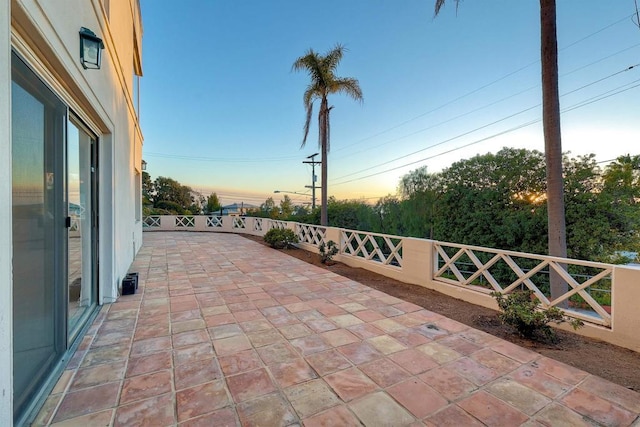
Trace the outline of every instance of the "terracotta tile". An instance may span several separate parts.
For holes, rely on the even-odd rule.
[[[127,405],[118,407],[116,413],[115,421],[114,425],[119,427],[138,426],[166,426],[175,424],[176,420],[175,407],[175,402],[171,393],[140,401]]]
[[[278,343],[284,341],[283,336],[275,329],[271,329],[267,331],[247,333],[247,337],[251,342],[253,346],[257,348]]]
[[[171,322],[179,322],[189,320],[202,319],[201,313],[199,309],[195,309],[191,310],[178,312],[172,312],[170,315]]]
[[[224,374],[228,376],[256,369],[262,366],[262,362],[255,350],[249,349],[250,350],[241,351],[227,356],[223,356],[218,358],[221,367]]]
[[[502,340],[498,341],[498,342],[491,344],[490,348],[496,352],[500,353],[517,361],[523,363],[527,363],[536,359],[541,356],[539,354]]]
[[[270,345],[262,347],[257,349],[258,353],[263,361],[267,365],[294,361],[296,359],[300,357],[295,350],[290,344],[283,341]]]
[[[113,409],[107,410],[78,417],[70,419],[50,425],[53,427],[65,427],[106,426],[110,426],[114,411]],[[43,425],[36,420],[32,425],[36,426]]]
[[[277,364],[273,364],[268,367],[269,370],[276,381],[281,387],[286,387],[313,379],[317,378],[315,371],[310,367],[304,359],[297,359],[293,361]]]
[[[358,312],[362,311],[367,310],[367,308],[361,304],[356,302],[350,302],[348,303],[340,304],[339,307],[350,313],[356,314]],[[366,320],[361,318],[361,320],[367,321]],[[372,320],[376,320],[378,319],[374,319]]]
[[[313,320],[319,320],[324,318],[324,315],[323,315],[316,310],[311,309],[313,310],[308,310],[295,313],[296,317],[301,321],[306,323],[307,322]]]
[[[175,350],[173,352],[174,365],[176,366],[188,363],[192,363],[199,360],[207,359],[211,358],[215,356],[212,345],[208,343],[204,343],[198,344],[192,346],[182,347]]]
[[[171,368],[171,352],[166,351],[161,353],[155,353],[150,355],[133,358],[130,358],[127,367],[126,377],[134,376]]]
[[[452,335],[450,336],[444,337],[437,342],[440,344],[446,346],[456,351],[461,354],[466,355],[470,355],[483,348],[469,341],[458,335]]]
[[[54,417],[53,422],[57,422],[95,412],[98,412],[116,406],[119,390],[120,392],[120,382],[114,382],[73,392],[67,393],[63,399]]]
[[[445,364],[453,361],[458,359],[463,356],[459,353],[445,346],[440,345],[436,342],[433,342],[417,347],[417,349],[433,359],[437,362],[441,364]]]
[[[269,330],[274,327],[266,320],[252,320],[254,321],[242,322],[240,325],[244,331],[248,333],[251,332],[259,332]],[[233,323],[232,321],[228,323]]]
[[[324,379],[333,389],[343,401],[347,402],[376,390],[379,387],[373,382],[357,368],[351,368],[346,370],[340,371],[333,374],[327,375]]]
[[[338,351],[348,358],[352,362],[356,365],[372,361],[378,358],[382,357],[382,354],[366,342],[360,342],[347,345],[338,348]]]
[[[493,336],[485,332],[476,329],[470,328],[459,333],[458,335],[475,344],[482,347],[485,347],[493,343],[500,341],[500,339]]]
[[[251,349],[252,347],[251,343],[245,335],[239,335],[231,337],[213,341],[214,350],[218,356],[224,356],[236,353],[244,350]]]
[[[151,338],[166,336],[170,336],[170,327],[168,322],[164,324],[157,324],[145,326],[138,326],[135,333],[134,337],[134,341],[138,341],[146,339]]]
[[[345,406],[335,406],[319,414],[310,417],[303,420],[304,427],[315,427],[348,426],[357,426],[361,424],[351,411]]]
[[[602,398],[610,401],[626,409],[640,414],[640,393],[636,392],[624,387],[598,377],[591,375],[580,384],[579,388],[594,394]]]
[[[291,340],[290,339],[290,343],[302,353],[300,354],[306,355],[323,351],[330,348],[324,341],[321,336],[317,335],[311,335],[309,336],[303,337]]]
[[[364,322],[352,314],[343,314],[341,315],[336,315],[329,317],[329,320],[336,325],[341,328],[345,328],[359,324],[363,324]]]
[[[313,333],[308,327],[301,323],[296,323],[291,325],[287,325],[279,328],[280,333],[287,339],[293,339],[302,337],[310,335]]]
[[[428,427],[458,427],[462,426],[469,427],[481,427],[485,425],[472,417],[467,413],[456,405],[450,405],[436,413],[426,418],[425,422]]]
[[[593,427],[594,423],[589,419],[562,405],[555,403],[553,403],[540,411],[535,417],[535,421],[539,423],[540,425],[548,427]]]
[[[321,375],[326,375],[342,369],[347,369],[353,365],[340,353],[334,349],[332,349],[327,351],[313,354],[306,356],[306,359],[311,366]]]
[[[263,367],[255,370],[246,372],[231,376],[226,378],[227,384],[235,402],[240,402],[252,399],[259,396],[270,393],[276,390],[274,385],[266,370]]]
[[[139,356],[165,351],[168,349],[171,349],[171,338],[167,336],[162,336],[164,337],[151,338],[138,341],[134,342],[131,349],[131,356]]]
[[[172,336],[172,341],[174,349],[175,348],[207,342],[209,342],[210,338],[208,332],[204,329],[199,329],[201,330],[190,331],[179,333]]]
[[[64,392],[74,376],[76,372],[72,370],[65,370],[60,377],[57,382],[55,386],[51,392],[52,395]]]
[[[512,359],[495,352],[490,349],[483,349],[476,352],[469,357],[489,368],[493,369],[498,375],[504,375],[513,371],[522,365]]]
[[[243,330],[241,329],[240,325],[236,324],[225,324],[227,325],[222,325],[214,327],[208,329],[209,334],[212,340],[228,338],[234,336],[243,334]]]
[[[98,347],[115,345],[120,344],[129,344],[132,340],[133,334],[133,330],[125,330],[123,331],[104,332],[97,334],[91,345],[93,349],[94,348]]]
[[[124,376],[124,372],[125,364],[121,362],[115,362],[117,363],[104,364],[78,369],[68,390],[73,391],[106,383],[123,380]]]
[[[215,315],[205,316],[205,322],[207,327],[211,327],[216,326],[235,323],[236,321],[235,317],[229,313],[219,314]]]
[[[441,368],[436,368],[419,375],[419,379],[424,382],[450,401],[455,401],[469,394],[478,388],[476,385],[467,380],[445,367],[439,367]]]
[[[63,396],[61,393],[49,395],[43,404],[38,413],[36,417],[31,425],[36,426],[46,426],[50,423],[52,416],[53,416],[58,405]]]
[[[175,389],[179,390],[222,378],[222,373],[216,359],[205,359],[186,364],[180,365],[175,367],[174,374]]]
[[[407,411],[384,392],[379,392],[371,394],[348,405],[365,426],[401,426],[408,425],[416,420]]]
[[[177,411],[178,421],[182,421],[202,415],[225,407],[231,404],[231,403],[224,385],[224,381],[215,381],[176,392]]]
[[[422,325],[411,328],[411,330],[422,335],[431,340],[441,339],[450,335],[449,331],[440,327],[440,326],[432,323],[428,323]]]
[[[243,322],[248,321],[259,320],[264,319],[264,316],[257,310],[247,310],[245,311],[235,312],[233,313],[235,317],[238,322]]]
[[[474,360],[467,357],[464,357],[448,364],[447,368],[457,373],[463,377],[477,385],[483,385],[493,380],[498,377],[498,374],[492,369],[480,364]]]
[[[377,311],[384,316],[388,318],[392,317],[396,317],[401,315],[405,313],[405,312],[392,306],[388,305],[384,305],[382,306],[377,308],[376,311]]]
[[[622,408],[592,393],[579,389],[574,389],[561,399],[561,402],[578,413],[607,426],[612,425],[618,425],[622,426],[630,425],[636,419],[638,414]]]
[[[84,354],[81,352],[76,351],[73,357],[79,356],[78,362],[82,360],[81,366],[83,367],[92,366],[105,363],[111,363],[120,360],[124,360],[129,356],[129,352],[131,348],[129,345],[113,345],[115,346],[102,347],[91,349]],[[73,365],[70,361],[71,366],[67,366],[68,369],[73,369]]]
[[[352,326],[347,329],[362,340],[386,334],[383,331],[370,324],[366,323]]]
[[[284,391],[288,399],[301,419],[315,414],[340,403],[338,398],[329,388],[323,380],[315,380],[286,388]]]
[[[360,341],[360,339],[349,331],[345,329],[337,329],[335,330],[329,331],[319,334],[322,338],[329,346],[334,347],[338,347],[344,345],[349,344]]]
[[[171,326],[171,330],[172,334],[177,334],[188,331],[201,330],[205,329],[207,326],[203,319],[194,319],[190,320],[176,322],[172,322]]]
[[[415,349],[408,349],[396,353],[389,356],[389,358],[413,375],[416,375],[439,366],[437,362],[422,352]]]
[[[546,374],[537,362],[536,360],[519,368],[510,374],[509,377],[550,398],[556,398],[571,389],[571,386],[561,381]]]
[[[121,405],[134,401],[148,398],[170,392],[172,391],[172,379],[170,370],[166,370],[134,377],[128,379],[124,382],[120,400]]]
[[[391,319],[381,319],[383,320],[378,320],[370,323],[376,327],[387,333],[391,333],[406,329],[405,326]]]
[[[225,408],[197,418],[194,418],[179,424],[180,427],[209,427],[213,426],[218,427],[240,427],[237,415],[234,409],[230,408]]]
[[[530,419],[526,415],[508,405],[502,401],[494,397],[483,391],[479,391],[459,402],[458,405],[467,412],[488,426],[504,426],[519,425]]]
[[[380,387],[385,388],[391,385],[395,384],[408,378],[411,376],[408,372],[404,370],[387,358],[382,358],[359,366],[359,369],[380,386]]]
[[[558,361],[544,357],[540,357],[536,362],[541,369],[548,375],[553,377],[567,384],[576,385],[586,378],[589,374],[586,372]]]
[[[483,389],[485,390],[519,410],[531,416],[550,403],[550,399],[535,391],[513,380],[503,378],[495,381],[488,385]]]
[[[366,341],[383,354],[387,355],[401,351],[406,349],[406,347],[398,341],[388,335],[383,335],[371,338]]]
[[[305,322],[309,328],[318,333],[336,329],[339,327],[335,324],[325,319],[314,319]]]
[[[305,311],[307,311],[311,308],[307,303],[303,302],[299,302],[295,303],[287,304],[284,307],[291,313],[297,313]]]
[[[277,393],[272,393],[249,401],[241,402],[236,406],[240,420],[243,426],[249,427],[268,426],[292,426],[298,420],[293,411],[283,397]]]
[[[386,389],[386,392],[418,418],[423,418],[434,413],[448,405],[448,401],[440,396],[437,392],[427,385],[416,378],[412,378],[399,383]]]
[[[205,318],[209,316],[213,316],[223,314],[228,314],[231,312],[230,311],[226,305],[221,305],[215,304],[215,305],[204,307],[202,307],[200,311]]]
[[[400,342],[406,346],[411,348],[416,347],[431,342],[431,340],[423,335],[416,332],[411,329],[406,329],[391,333],[390,335]]]

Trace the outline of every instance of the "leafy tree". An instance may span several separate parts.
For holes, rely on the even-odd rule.
[[[161,201],[166,201],[175,203],[186,209],[193,205],[194,201],[192,194],[193,191],[190,187],[182,185],[177,181],[171,178],[163,177],[158,177],[154,182],[154,191],[155,195],[154,200],[154,207]]]
[[[217,195],[218,194],[214,192],[207,197],[205,209],[205,213],[209,214],[213,214],[221,209],[221,204]]]
[[[280,202],[280,217],[284,219],[290,217],[294,209],[293,204],[290,197],[286,194],[283,199]]]
[[[293,70],[298,71],[305,70],[309,75],[311,81],[304,93],[303,98],[306,114],[302,147],[306,143],[313,111],[313,104],[315,100],[320,100],[320,109],[318,114],[319,130],[319,144],[322,154],[322,171],[321,186],[322,190],[321,207],[321,225],[328,225],[327,172],[327,155],[329,151],[330,139],[330,125],[329,114],[333,106],[328,105],[328,95],[336,93],[343,93],[358,101],[363,101],[363,95],[357,79],[351,78],[341,78],[334,74],[343,56],[345,49],[342,45],[338,44],[324,55],[320,55],[312,49],[308,50],[305,55],[298,58],[293,65]]]
[[[548,254],[559,257],[567,257],[565,213],[563,180],[560,108],[558,84],[558,63],[556,17],[556,0],[540,0],[541,68],[542,84],[543,124],[545,144],[546,173],[547,187],[548,237]],[[566,292],[568,288],[567,284],[558,273],[551,271],[551,298],[557,298]],[[446,0],[435,0],[435,16],[439,13]],[[461,0],[454,0],[457,8]]]
[[[146,202],[145,204],[151,204],[153,199],[154,186],[149,173],[143,170],[142,175],[142,193],[143,197]]]
[[[269,218],[274,218],[272,219],[278,218],[279,212],[276,206],[275,202],[271,196],[265,200],[265,202],[260,206],[261,216]]]

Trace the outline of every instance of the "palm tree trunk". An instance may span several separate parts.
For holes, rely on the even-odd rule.
[[[563,179],[560,110],[558,83],[557,41],[556,22],[556,0],[540,0],[541,40],[542,93],[543,103],[543,122],[545,145],[547,188],[548,225],[548,247],[549,255],[560,257],[567,257]],[[568,287],[565,280],[552,270],[550,276],[551,298],[554,299],[566,293]]]
[[[328,115],[329,111],[328,106],[328,101],[326,97],[322,98],[319,114],[319,128],[322,160],[321,169],[321,226],[328,226],[328,213],[327,206],[328,202],[327,191],[328,184],[327,173],[328,134]]]

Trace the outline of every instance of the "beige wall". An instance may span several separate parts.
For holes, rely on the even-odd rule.
[[[13,419],[13,393],[12,378],[13,374],[12,361],[12,303],[12,247],[11,228],[12,208],[10,203],[0,203],[0,425],[7,426],[12,425]],[[10,0],[0,0],[0,100],[8,100],[0,102],[0,200],[11,200],[12,195],[11,174],[11,117],[10,92]]]
[[[11,200],[10,58],[12,48],[56,94],[98,136],[99,154],[99,211],[100,303],[117,299],[119,282],[125,274],[142,242],[142,223],[135,220],[136,204],[136,170],[140,171],[143,138],[135,108],[133,73],[142,74],[142,27],[138,0],[110,0],[109,17],[103,7],[103,0],[0,0],[0,198]],[[12,425],[12,377],[11,315],[2,315],[12,313],[11,238],[11,205],[0,203],[0,425]],[[105,48],[102,52],[102,68],[98,70],[84,70],[79,61],[79,32],[81,27],[88,28],[104,41]]]

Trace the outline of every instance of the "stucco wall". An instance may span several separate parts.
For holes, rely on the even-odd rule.
[[[0,203],[0,425],[12,425],[13,418],[12,403],[12,279],[11,257],[12,253],[11,228],[11,203]],[[0,102],[0,200],[11,200],[12,191],[11,182],[11,141],[10,94],[10,0],[0,0],[0,100],[8,100]]]

